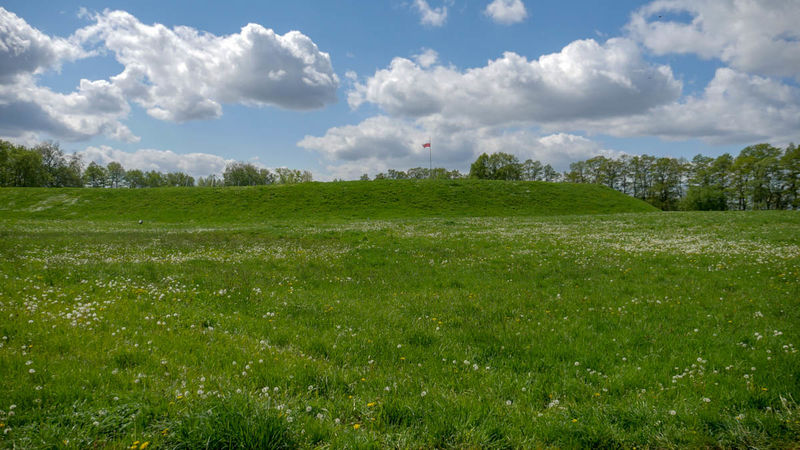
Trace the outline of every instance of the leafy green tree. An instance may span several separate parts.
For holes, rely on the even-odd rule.
[[[23,146],[17,146],[5,141],[0,141],[0,182],[2,186],[28,187],[45,186],[49,181],[49,175],[42,163],[42,157],[39,152],[27,149]]]
[[[682,194],[681,183],[685,168],[681,161],[674,158],[665,158],[657,158],[652,168],[652,181],[651,190],[647,199],[651,204],[664,210],[677,210]]]
[[[403,179],[407,179],[408,175],[403,171],[397,171],[393,169],[388,169],[387,174],[386,173],[385,178],[396,180]],[[376,178],[377,180],[377,175]]]
[[[105,168],[95,162],[91,162],[86,169],[83,176],[84,180],[84,183],[94,188],[106,187],[108,179],[108,174]]]
[[[588,183],[589,179],[587,175],[586,165],[586,161],[577,161],[570,164],[570,170],[566,173],[565,177],[565,181],[571,183]]]
[[[124,180],[125,171],[123,167],[120,163],[116,162],[109,162],[106,167],[108,175],[108,180],[111,186],[111,187],[115,188],[119,187],[119,183]]]
[[[146,187],[155,188],[165,186],[167,182],[165,176],[159,171],[152,170],[144,173],[145,185]]]
[[[224,185],[229,186],[248,186],[272,184],[281,176],[276,169],[277,176],[272,174],[268,169],[260,169],[249,163],[235,162],[227,165],[223,175]]]
[[[545,164],[543,171],[543,175],[544,181],[549,182],[556,182],[560,180],[560,174],[549,164]]]
[[[490,155],[488,161],[487,161],[490,173],[490,179],[501,180],[522,180],[522,168],[516,156],[502,152],[498,152]]]
[[[73,154],[72,155],[64,157],[62,163],[57,168],[54,177],[54,185],[60,187],[83,187],[83,181],[82,175],[83,169],[83,162],[79,154]]]
[[[309,182],[313,180],[313,177],[310,171],[302,171],[294,169],[282,168],[278,168],[276,171],[276,181],[281,184],[293,184],[298,183]]]
[[[781,175],[784,187],[784,194],[787,206],[794,209],[800,208],[800,148],[790,143],[785,150],[784,154],[781,159],[782,174]]]
[[[544,169],[541,162],[528,159],[522,164],[521,170],[522,174],[522,180],[533,181],[542,181],[544,173]]]
[[[690,186],[687,191],[686,195],[681,201],[681,209],[686,210],[715,211],[727,210],[727,198],[726,193],[722,189],[715,185],[707,185],[705,186]]]
[[[470,178],[485,179],[489,179],[490,177],[488,165],[489,156],[485,153],[482,153],[472,164],[470,168],[469,176]]]
[[[125,182],[129,188],[142,188],[147,186],[147,181],[145,175],[142,171],[137,169],[125,171],[124,178]]]

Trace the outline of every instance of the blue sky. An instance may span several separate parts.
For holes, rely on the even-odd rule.
[[[55,3],[10,0],[3,3],[0,26],[0,137],[27,144],[49,139],[102,164],[116,159],[128,167],[182,170],[201,176],[220,171],[228,160],[250,161],[265,166],[310,169],[317,179],[356,178],[359,174],[427,165],[427,152],[420,145],[432,136],[434,164],[464,171],[480,152],[505,151],[566,168],[570,162],[599,154],[642,153],[687,157],[735,152],[750,144],[800,142],[800,2],[740,0],[579,1],[483,0],[228,2],[139,1],[135,2],[66,1]]]

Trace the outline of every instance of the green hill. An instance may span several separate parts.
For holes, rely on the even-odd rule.
[[[603,186],[586,184],[468,180],[415,181],[414,180],[395,181],[313,183],[249,187],[199,188],[114,189],[66,188],[0,188],[0,214],[7,218],[114,220],[140,220],[159,222],[200,222],[204,223],[251,222],[274,219],[293,220],[489,216],[529,216],[657,211],[653,206]]]

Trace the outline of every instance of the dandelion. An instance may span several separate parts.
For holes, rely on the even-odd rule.
[[[29,361],[26,361],[25,365],[29,365],[33,364],[33,361],[31,360],[27,360]]]
[[[577,361],[573,364],[576,366],[580,366],[580,362]]]
[[[353,429],[356,430],[358,430],[361,426],[361,425],[357,423],[353,425]]]
[[[311,406],[307,406],[305,410],[307,411],[305,412],[310,412],[312,411],[312,407]]]
[[[36,372],[35,369],[31,368],[28,372],[31,374],[34,374]]]
[[[670,410],[669,413],[670,415],[674,416],[678,413],[674,410]]]
[[[712,402],[711,401],[711,399],[706,397],[707,398],[703,398],[702,401],[706,403]]]
[[[425,397],[427,395],[427,391],[422,391],[420,395],[422,396],[420,397]]]
[[[335,424],[338,425],[339,425],[341,421],[340,420],[339,418],[335,418],[334,421]]]
[[[507,406],[508,406],[512,405],[512,401],[510,400],[508,400],[505,402]]]

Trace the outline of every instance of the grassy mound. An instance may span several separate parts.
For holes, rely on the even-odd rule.
[[[421,181],[401,181],[316,183],[274,186],[211,188],[107,189],[78,189],[10,188],[0,190],[0,211],[8,218],[115,220],[140,220],[166,222],[257,222],[270,219],[376,219],[430,217],[500,216],[533,216],[656,211],[654,207],[603,186],[585,184],[485,181],[477,180]]]

